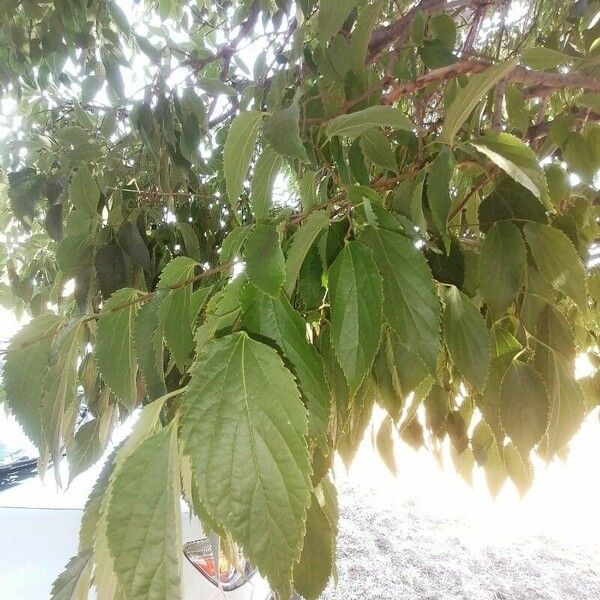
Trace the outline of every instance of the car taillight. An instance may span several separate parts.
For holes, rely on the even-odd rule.
[[[209,540],[207,538],[199,540],[191,541],[184,544],[183,549],[184,554],[193,566],[209,581],[215,586],[226,591],[231,591],[238,588],[248,581],[254,573],[254,569],[250,565],[241,555],[240,557],[237,566],[230,563],[223,553],[219,553],[218,570],[212,547]]]

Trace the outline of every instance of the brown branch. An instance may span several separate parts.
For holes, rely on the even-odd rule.
[[[596,78],[569,73],[564,74],[535,71],[518,66],[506,76],[506,81],[533,86],[526,94],[537,88],[537,95],[542,95],[566,88],[578,88],[600,93],[600,79]],[[463,60],[447,66],[432,70],[412,81],[396,85],[386,94],[382,98],[382,104],[392,104],[401,97],[411,94],[433,83],[437,83],[451,79],[467,73],[480,73],[487,69],[492,63],[488,61]]]

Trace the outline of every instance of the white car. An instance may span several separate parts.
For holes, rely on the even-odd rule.
[[[14,420],[5,417],[0,408],[0,597],[9,600],[44,600],[49,598],[52,584],[70,558],[77,553],[79,526],[85,501],[100,469],[100,465],[79,476],[66,491],[57,490],[51,474],[43,483],[36,474],[34,452],[27,440],[20,432]],[[183,574],[184,600],[266,600],[272,598],[268,584],[248,566],[245,573],[240,574],[232,570],[224,571],[222,562],[220,583],[213,577],[215,568],[210,543],[205,539],[197,519],[191,518],[186,506],[182,504]]]

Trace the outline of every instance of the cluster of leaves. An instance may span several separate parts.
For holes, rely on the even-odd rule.
[[[131,4],[143,19],[127,18],[112,0],[37,2],[2,2],[0,86],[15,104],[19,127],[2,151],[8,189],[2,198],[1,302],[34,318],[10,341],[3,373],[6,402],[40,452],[40,470],[67,455],[71,479],[94,463],[106,452],[114,426],[137,408],[141,412],[130,437],[111,454],[86,506],[78,552],[54,585],[54,598],[83,598],[92,584],[101,598],[181,598],[180,496],[227,548],[238,544],[283,600],[295,590],[307,599],[317,598],[335,570],[337,504],[331,469],[336,451],[350,465],[377,404],[387,413],[376,438],[383,459],[393,471],[395,439],[441,454],[446,439],[457,470],[468,480],[476,464],[483,468],[493,494],[509,477],[523,493],[533,481],[533,453],[547,461],[562,455],[587,414],[600,403],[599,336],[600,277],[589,261],[598,233],[598,193],[592,184],[600,166],[599,3],[539,2],[519,18],[511,17],[510,3],[426,0],[411,8],[383,0],[252,0],[219,3],[167,0]],[[585,352],[595,368],[585,380],[575,381],[575,358]],[[145,77],[142,91],[129,90],[126,84],[137,68]]]

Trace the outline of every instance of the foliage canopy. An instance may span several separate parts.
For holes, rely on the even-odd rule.
[[[1,205],[0,299],[5,306],[32,317],[7,348],[3,377],[6,402],[40,452],[40,469],[59,464],[65,450],[72,478],[103,455],[115,425],[140,406],[142,412],[129,438],[111,454],[86,506],[78,552],[54,586],[53,598],[83,598],[92,584],[101,598],[181,598],[180,494],[227,551],[237,543],[285,600],[294,588],[307,599],[317,599],[334,569],[338,507],[330,468],[336,451],[350,464],[378,403],[388,413],[375,439],[386,464],[394,471],[394,439],[439,452],[448,437],[457,470],[468,480],[476,463],[484,469],[493,494],[510,478],[524,492],[533,478],[532,452],[547,461],[563,455],[586,414],[600,403],[600,374],[575,381],[575,358],[584,352],[597,367],[600,278],[589,259],[598,233],[598,193],[593,181],[600,167],[600,2],[585,1],[423,0],[416,2],[377,0],[130,0],[0,1],[0,87],[7,128],[1,154],[4,175]]]

